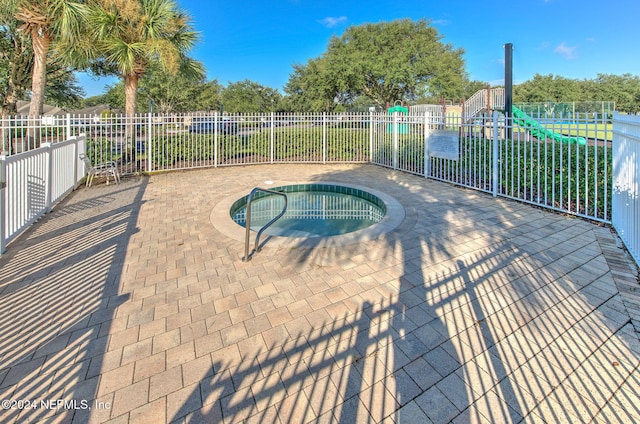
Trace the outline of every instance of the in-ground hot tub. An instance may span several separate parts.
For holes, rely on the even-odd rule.
[[[307,184],[296,184],[271,188],[270,190],[287,194],[288,204],[286,213],[265,230],[266,235],[291,237],[321,237],[341,235],[364,229],[382,221],[388,211],[385,202],[374,194],[359,188],[323,183],[309,183]],[[284,205],[284,197],[269,193],[257,192],[252,199],[251,229],[257,231],[281,212]],[[236,201],[230,208],[230,214],[234,222],[245,227],[247,195]]]
[[[381,191],[367,187],[347,183],[328,181],[319,182],[277,183],[267,181],[260,187],[272,190],[287,187],[289,200],[294,193],[307,191],[311,188],[318,189],[330,199],[337,193],[343,192],[361,200],[338,201],[326,200],[324,202],[334,202],[339,205],[328,215],[334,215],[334,223],[323,223],[321,229],[318,217],[322,213],[318,210],[311,212],[304,212],[296,207],[289,201],[288,209],[297,216],[291,226],[269,228],[263,233],[268,237],[265,246],[295,248],[334,247],[366,242],[380,238],[398,227],[406,217],[403,206],[391,196]],[[215,205],[209,218],[215,229],[234,240],[245,242],[245,232],[243,210],[246,206],[247,196],[252,188],[245,188],[234,195],[230,195]],[[265,213],[263,217],[256,206],[256,200],[261,194],[252,198],[252,229],[256,229],[273,212],[266,212],[274,208],[273,217],[281,211],[282,201],[282,196],[273,195],[272,200],[281,204],[276,207],[264,206]],[[349,205],[351,201],[360,205],[355,214],[360,216],[357,223],[348,222],[349,218],[337,217],[341,213],[335,209],[351,209]],[[299,205],[321,202],[317,196],[309,200],[301,201]]]

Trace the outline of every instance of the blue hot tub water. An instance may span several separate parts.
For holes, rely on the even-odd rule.
[[[363,190],[344,186],[325,184],[299,184],[274,188],[273,190],[287,193],[288,205],[286,214],[267,229],[264,233],[275,236],[302,237],[319,237],[345,234],[368,227],[381,221],[386,213],[386,206],[380,198]],[[256,231],[266,224],[282,210],[284,199],[280,196],[258,193],[252,200],[251,228]],[[238,225],[245,226],[246,204],[246,196],[234,202],[230,210],[231,217]]]

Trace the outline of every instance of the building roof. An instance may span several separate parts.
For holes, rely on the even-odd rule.
[[[67,112],[62,108],[56,106],[46,105],[46,103],[43,107],[43,115],[47,115],[52,116],[66,114]],[[19,100],[16,105],[17,111],[17,115],[28,115],[29,113],[30,102],[26,101]]]
[[[48,105],[43,105],[43,115],[48,116],[64,115],[68,113],[74,115],[100,115],[105,110],[110,110],[109,105],[103,104],[87,107],[80,109],[67,110],[60,107]],[[29,110],[30,102],[26,101],[17,101],[17,115],[29,115]]]

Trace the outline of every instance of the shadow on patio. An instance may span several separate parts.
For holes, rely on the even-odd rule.
[[[134,234],[147,179],[128,180],[122,185],[84,189],[67,198],[9,247],[7,253],[0,258],[0,322],[2,329],[0,340],[0,398],[23,402],[0,411],[0,422],[30,422],[45,418],[78,422],[86,421],[94,404],[100,374],[112,366],[113,358],[106,355],[109,339],[114,323],[125,324],[115,319],[116,309],[129,299],[129,295],[118,293],[121,272],[130,236]]]
[[[307,165],[206,170],[160,175],[77,192],[16,242],[0,261],[0,320],[4,330],[0,340],[0,397],[4,399],[71,399],[109,402],[110,408],[88,410],[44,409],[0,411],[0,422],[49,419],[68,421],[277,423],[300,422],[518,422],[524,420],[553,422],[632,421],[640,419],[637,389],[640,344],[615,286],[600,240],[611,238],[608,228],[371,165],[340,167]],[[241,262],[242,242],[220,234],[211,224],[211,207],[264,180],[338,181],[372,187],[396,198],[406,210],[400,226],[376,240],[326,248],[286,248],[268,244],[250,263]],[[216,190],[198,190],[198,197],[183,187],[198,187],[205,181]]]
[[[376,241],[346,246],[310,249],[270,249],[267,240],[265,250],[239,269],[263,269],[274,263],[286,272],[304,276],[313,287],[308,288],[308,297],[324,296],[324,305],[263,332],[264,339],[250,338],[230,347],[221,338],[218,352],[212,354],[213,365],[201,382],[179,395],[167,418],[189,422],[381,422],[390,417],[396,423],[431,422],[520,422],[523,418],[556,422],[587,421],[606,410],[609,417],[621,413],[618,407],[608,408],[611,396],[638,367],[637,353],[625,341],[630,325],[629,317],[619,312],[620,300],[590,224],[432,182],[410,185],[405,182],[412,178],[385,171],[386,178],[372,178],[366,173],[324,173],[311,179],[370,185],[395,197],[405,206],[406,216],[400,227]],[[623,417],[639,417],[637,407]],[[280,285],[294,291],[295,283]]]

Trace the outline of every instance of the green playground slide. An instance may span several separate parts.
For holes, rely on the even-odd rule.
[[[581,145],[586,145],[586,139],[582,137],[565,135],[554,132],[546,128],[517,107],[512,106],[513,116],[513,122],[523,127],[534,136],[538,138],[538,139],[551,138],[557,141],[568,143],[577,143]]]

